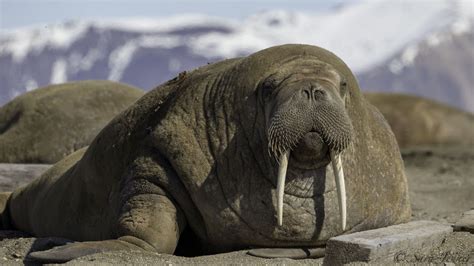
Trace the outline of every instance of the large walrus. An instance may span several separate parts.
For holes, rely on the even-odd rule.
[[[108,122],[144,94],[142,90],[120,83],[108,81],[91,80],[52,85],[34,90],[19,96],[0,108],[0,163],[55,163],[69,154],[81,148],[90,144],[93,139]]]
[[[377,107],[387,120],[393,131],[401,148],[405,148],[417,146],[438,145],[474,145],[474,115],[472,114],[432,100],[412,95],[392,93],[365,93],[365,96],[371,104]]]
[[[30,258],[45,261],[65,261],[87,254],[120,249],[139,249],[173,254],[179,239],[191,234],[210,252],[220,252],[253,247],[315,247],[324,243],[328,238],[345,233],[380,227],[407,221],[411,214],[403,163],[395,139],[382,115],[362,98],[356,80],[347,66],[335,55],[318,47],[306,45],[283,45],[261,51],[247,57],[227,60],[202,67],[169,81],[148,93],[107,125],[85,151],[76,152],[58,163],[41,177],[30,184],[13,192],[2,215],[4,226],[29,232],[36,236],[58,236],[79,241],[49,250],[31,253]],[[276,254],[257,250],[254,254],[264,256]]]

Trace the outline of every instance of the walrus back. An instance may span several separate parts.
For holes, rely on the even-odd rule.
[[[57,162],[69,154],[90,144],[93,139],[110,120],[133,103],[144,94],[142,90],[117,82],[95,80],[93,81],[81,81],[50,85],[21,95],[0,108],[0,162],[9,163],[43,163],[52,164]]]
[[[397,138],[399,144],[401,148],[407,148],[415,146],[438,145],[474,145],[474,115],[459,109],[428,99],[412,95],[391,93],[377,93],[371,92],[364,95],[372,104],[376,106],[388,121]]]
[[[94,139],[89,147],[78,151],[61,160],[39,178],[29,184],[14,191],[9,198],[5,218],[12,228],[28,232],[38,236],[60,236],[75,240],[99,240],[112,238],[113,223],[117,216],[121,181],[130,163],[146,142],[151,129],[161,119],[160,114],[166,107],[168,100],[178,93],[182,82],[197,82],[205,77],[210,68],[217,67],[211,64],[198,69],[188,74],[184,73],[147,93],[134,104],[115,117]],[[228,60],[215,65],[228,64],[235,60]],[[116,209],[116,211],[102,211],[105,209]]]

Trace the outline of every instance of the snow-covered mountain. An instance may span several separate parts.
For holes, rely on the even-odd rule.
[[[474,112],[474,31],[463,28],[453,31],[448,31],[431,35],[425,40],[409,46],[387,59],[381,64],[365,72],[358,74],[358,78],[364,89],[371,91],[385,91],[411,93],[444,102]]]
[[[259,13],[240,21],[223,18],[198,15],[187,15],[155,19],[139,18],[135,19],[80,21],[26,28],[0,34],[0,105],[19,94],[48,84],[83,79],[109,79],[125,82],[146,89],[152,88],[182,71],[222,59],[245,55],[274,45],[286,43],[304,43],[317,45],[331,50],[343,59],[357,75],[363,88],[370,90],[387,90],[404,91],[427,96],[474,112],[474,67],[474,48],[473,32],[474,2],[470,0],[395,1],[380,0],[376,1],[362,1],[318,14],[292,12],[276,10]]]

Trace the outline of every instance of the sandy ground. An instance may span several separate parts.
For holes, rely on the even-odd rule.
[[[448,223],[453,223],[458,220],[463,212],[474,208],[474,147],[426,147],[407,150],[402,152],[405,163],[409,184],[413,213],[413,220],[427,219]],[[245,250],[228,253],[190,258],[144,252],[110,252],[83,257],[70,262],[71,265],[87,263],[99,265],[127,264],[146,265],[172,265],[195,264],[200,265],[207,264],[221,265],[274,264],[287,265],[310,264],[322,264],[322,259],[313,260],[267,259],[261,259],[246,255]],[[401,262],[445,263],[452,262],[463,264],[474,264],[474,235],[466,232],[455,232],[446,238],[440,246],[431,248],[431,251],[418,257],[400,256]],[[0,265],[31,263],[23,259],[29,251],[45,249],[54,245],[54,239],[44,238],[34,238],[16,231],[0,231]],[[28,178],[17,179],[11,182],[5,176],[8,171],[2,172],[1,168],[6,166],[0,164],[0,191],[10,190],[12,187],[28,181]]]
[[[429,147],[405,150],[401,153],[404,159],[407,176],[409,182],[410,198],[412,203],[413,219],[416,220],[424,219],[452,223],[458,220],[463,212],[474,209],[474,146],[468,146],[466,147]]]

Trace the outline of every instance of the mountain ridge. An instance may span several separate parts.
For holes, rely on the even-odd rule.
[[[186,15],[157,19],[141,18],[117,20],[76,21],[37,27],[32,27],[0,34],[0,105],[23,92],[52,83],[84,79],[107,79],[124,82],[146,89],[150,89],[179,73],[212,62],[237,56],[244,56],[270,46],[286,43],[306,43],[320,46],[334,52],[348,64],[361,82],[361,87],[370,90],[406,92],[429,97],[469,111],[474,112],[474,97],[470,84],[474,83],[471,63],[473,42],[473,3],[468,1],[438,1],[428,5],[423,1],[417,2],[399,1],[395,2],[385,1],[364,1],[317,14],[273,10],[255,14],[241,21],[232,19],[199,15]],[[441,72],[451,68],[436,68],[432,65],[441,65],[447,56],[436,56],[440,53],[448,54],[459,60],[449,62],[456,71]],[[450,88],[422,87],[428,76],[438,80],[440,75],[443,80],[439,83]],[[451,92],[455,96],[446,96]]]

